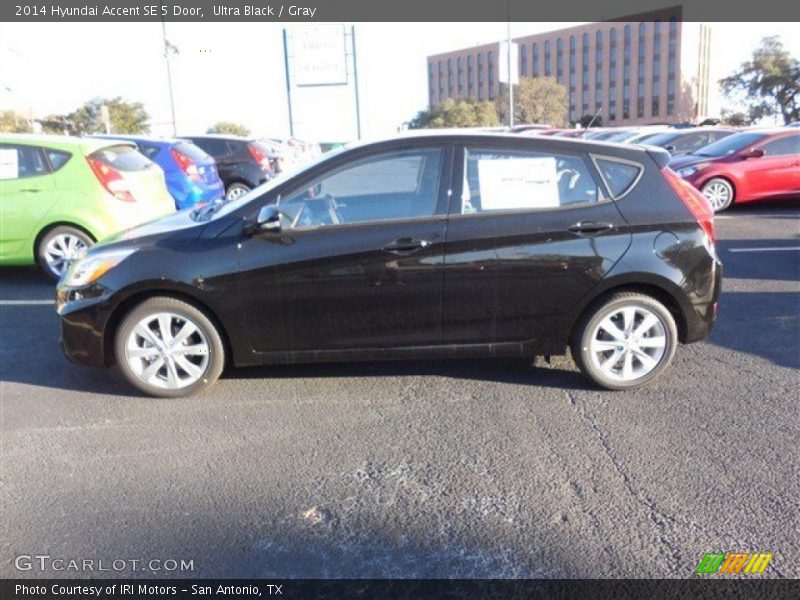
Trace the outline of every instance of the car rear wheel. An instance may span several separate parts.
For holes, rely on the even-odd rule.
[[[117,331],[115,342],[115,359],[127,381],[151,397],[174,398],[192,395],[212,385],[222,372],[225,360],[224,347],[219,330],[204,313],[191,304],[170,297],[155,297],[141,303],[124,317]]]
[[[82,251],[92,245],[93,241],[86,233],[76,228],[68,226],[59,226],[54,228],[41,238],[37,247],[37,261],[41,268],[53,279],[59,279]]]
[[[702,192],[709,201],[715,212],[720,212],[730,207],[734,200],[734,190],[732,185],[724,179],[720,178],[712,178],[702,187]]]
[[[227,188],[226,193],[226,200],[230,201],[240,197],[245,194],[251,190],[251,188],[245,184],[241,183],[233,183]]]
[[[586,313],[576,327],[571,346],[572,355],[580,370],[593,381],[606,389],[617,390],[631,389],[649,382],[656,378],[670,365],[676,349],[678,338],[675,320],[667,308],[652,297],[640,293],[623,292],[615,294]]]

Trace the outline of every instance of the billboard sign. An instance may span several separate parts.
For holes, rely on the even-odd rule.
[[[293,84],[297,86],[336,85],[344,85],[348,84],[345,42],[345,33],[343,25],[317,25],[319,26],[297,27],[291,29],[291,57]]]

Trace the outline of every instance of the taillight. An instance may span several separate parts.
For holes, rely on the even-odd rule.
[[[714,223],[714,212],[707,198],[693,186],[684,180],[668,167],[665,167],[662,172],[667,182],[682,201],[710,239],[712,243],[716,243],[716,237]]]
[[[128,188],[128,184],[122,176],[117,170],[98,159],[88,156],[87,161],[99,181],[108,192],[118,199],[127,202],[134,202],[136,201]]]
[[[268,155],[263,151],[259,148],[253,144],[248,144],[248,149],[250,153],[256,162],[265,170],[271,170],[270,160]]]
[[[195,162],[191,158],[174,148],[171,149],[171,154],[181,170],[190,178],[197,181],[201,181],[202,177]]]

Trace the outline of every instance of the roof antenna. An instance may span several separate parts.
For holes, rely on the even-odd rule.
[[[594,123],[598,118],[601,112],[602,108],[599,108],[589,123],[586,127],[581,135],[582,139],[586,134],[589,128],[591,128]]]

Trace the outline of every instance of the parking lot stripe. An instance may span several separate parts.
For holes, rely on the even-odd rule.
[[[758,252],[781,251],[800,251],[800,246],[793,246],[791,247],[773,247],[751,248],[731,248],[727,251],[734,252]]]
[[[55,303],[54,300],[0,300],[0,306],[13,306],[36,305],[51,305]]]

